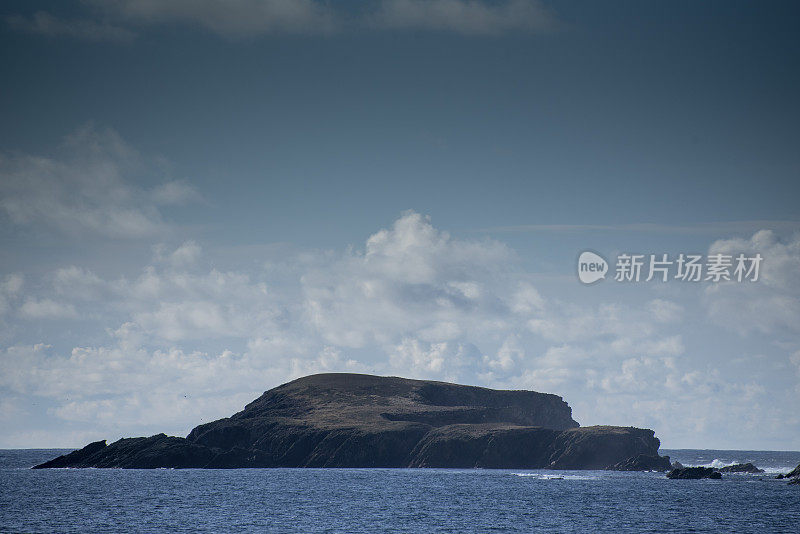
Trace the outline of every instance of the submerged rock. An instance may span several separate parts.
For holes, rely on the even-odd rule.
[[[58,467],[191,468],[290,467],[415,467],[601,469],[631,461],[630,465],[669,465],[669,460],[658,456],[659,441],[652,430],[629,427],[598,426],[581,428],[571,417],[571,408],[559,396],[529,391],[507,391],[429,381],[367,375],[334,373],[307,376],[268,391],[233,416],[195,427],[185,439],[161,434],[145,438],[126,438],[106,446],[105,441],[93,443],[80,450],[42,464],[36,468]]]
[[[681,469],[674,469],[667,474],[667,478],[674,479],[721,479],[722,477],[721,473],[712,468],[702,467],[685,467]]]
[[[724,473],[750,473],[755,474],[760,473],[764,473],[764,470],[758,468],[751,463],[747,463],[743,464],[735,464],[728,466],[723,467],[718,469],[719,472]]]

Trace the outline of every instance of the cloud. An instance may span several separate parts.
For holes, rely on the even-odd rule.
[[[684,311],[682,306],[674,302],[663,299],[654,299],[648,303],[648,310],[655,321],[667,323],[678,321],[680,320]]]
[[[483,229],[482,232],[495,233],[530,232],[535,233],[574,233],[601,232],[617,234],[622,233],[639,233],[669,235],[704,235],[717,236],[721,234],[736,234],[753,232],[765,228],[770,228],[796,232],[800,227],[800,221],[784,220],[742,220],[736,221],[699,222],[688,225],[652,223],[636,223],[607,225],[597,224],[541,224],[491,227]]]
[[[309,252],[288,261],[293,266],[268,284],[263,274],[203,268],[205,252],[192,240],[174,248],[158,247],[153,261],[134,277],[104,278],[85,268],[73,265],[55,270],[24,295],[20,317],[28,321],[69,312],[87,318],[108,331],[108,341],[95,345],[77,344],[67,351],[44,343],[14,344],[0,354],[0,391],[5,395],[43,397],[54,403],[48,414],[68,425],[93,424],[114,435],[159,431],[184,432],[198,422],[198,413],[212,418],[230,414],[267,388],[296,377],[320,371],[373,372],[478,383],[483,367],[509,371],[506,359],[520,357],[520,347],[506,334],[494,334],[500,316],[511,314],[493,278],[509,276],[508,263],[516,260],[506,246],[490,240],[472,241],[456,239],[432,226],[428,218],[409,211],[388,228],[374,233],[360,249],[348,249],[339,253]],[[498,366],[484,362],[483,351],[475,342],[484,333],[487,348],[498,335],[507,342],[497,350]],[[238,347],[210,352],[199,348],[211,342]]]
[[[705,291],[705,301],[710,317],[720,325],[744,335],[755,332],[794,338],[800,331],[800,285],[797,280],[800,269],[800,232],[783,242],[770,230],[760,230],[747,239],[740,238],[715,241],[709,248],[709,254],[725,254],[734,256],[742,253],[749,257],[759,254],[763,257],[760,267],[758,281],[728,282],[710,285]]]
[[[54,156],[28,155],[0,155],[0,209],[14,224],[39,228],[79,236],[90,234],[119,238],[138,238],[152,236],[162,232],[168,227],[157,206],[166,200],[191,199],[190,187],[169,182],[149,191],[135,184],[129,177],[147,170],[144,159],[111,129],[100,129],[88,124],[66,138],[59,153]]]
[[[123,43],[132,41],[135,37],[135,33],[128,29],[102,21],[97,21],[89,19],[60,19],[46,12],[38,11],[30,18],[26,18],[20,15],[9,17],[7,21],[12,28],[21,31],[51,37],[64,37],[92,41],[106,41]]]
[[[148,25],[173,23],[193,25],[226,37],[243,37],[281,33],[328,33],[339,27],[338,15],[327,3],[310,0],[233,0],[226,2],[211,0],[90,0],[101,12],[115,19],[136,25]]]
[[[430,343],[407,337],[389,351],[390,364],[395,369],[402,370],[405,376],[417,378],[424,378],[434,376],[449,381],[468,381],[471,377],[473,382],[481,357],[480,351],[473,345],[469,343],[447,342]]]
[[[489,2],[473,0],[385,0],[379,3],[378,9],[368,17],[372,25],[379,28],[446,31],[464,34],[479,35],[490,35],[516,31],[529,32],[540,32],[552,29],[555,24],[554,16],[538,2],[529,0],[509,0],[502,2]]]
[[[156,245],[154,248],[155,256],[154,260],[165,264],[175,269],[188,268],[195,265],[202,255],[202,248],[193,240],[188,240],[174,250],[167,250],[166,246],[162,244]]]
[[[263,384],[279,381],[289,373],[284,369],[274,368],[226,351],[216,354],[183,351],[178,349],[149,351],[139,346],[120,343],[109,347],[75,347],[67,357],[54,354],[51,347],[41,344],[30,346],[12,346],[0,354],[3,370],[0,387],[12,392],[55,399],[58,403],[50,410],[50,414],[67,422],[84,421],[119,436],[123,429],[144,428],[156,430],[158,426],[183,434],[196,423],[199,412],[204,417],[222,417],[238,410],[263,390]]]
[[[227,416],[266,389],[302,375],[325,371],[355,371],[453,381],[493,387],[535,389],[565,396],[580,423],[636,424],[655,427],[661,436],[687,444],[693,437],[687,428],[702,429],[709,440],[718,423],[738,428],[734,423],[751,410],[766,419],[792,415],[774,406],[794,406],[780,397],[788,390],[759,388],[765,372],[785,373],[796,366],[796,357],[781,353],[782,368],[771,371],[765,366],[737,375],[735,365],[720,367],[685,340],[684,311],[693,304],[664,298],[564,301],[550,296],[557,288],[535,286],[510,247],[491,239],[461,239],[435,227],[428,217],[409,210],[387,227],[376,231],[360,246],[337,251],[278,252],[265,260],[266,268],[222,270],[213,267],[215,253],[190,240],[176,246],[156,246],[153,258],[134,276],[105,277],[81,266],[66,266],[31,282],[7,277],[7,317],[17,328],[45,317],[76,315],[95,326],[72,341],[52,340],[39,329],[29,329],[27,338],[14,337],[0,353],[0,398],[46,398],[49,416],[75,432],[90,424],[110,437],[160,431],[184,433],[202,418]],[[784,288],[781,274],[764,272],[771,284]],[[718,406],[719,413],[697,415],[697,406]],[[791,395],[799,384],[792,371]],[[21,443],[15,434],[7,442]]]
[[[556,17],[537,0],[379,0],[358,5],[316,0],[232,0],[225,2],[214,0],[85,0],[94,18],[63,20],[45,12],[37,12],[30,20],[20,16],[11,17],[8,22],[16,29],[49,36],[64,36],[99,41],[131,41],[140,30],[149,27],[173,24],[193,26],[227,38],[249,38],[266,35],[287,34],[327,34],[350,30],[421,30],[473,35],[494,35],[511,32],[546,32],[556,27]]]
[[[494,328],[495,318],[507,312],[491,284],[492,274],[502,275],[514,254],[502,244],[492,241],[464,241],[452,239],[449,235],[434,228],[428,219],[417,213],[409,212],[395,222],[392,228],[379,231],[370,237],[363,252],[349,252],[318,268],[312,268],[301,278],[306,318],[328,343],[355,348],[374,343],[384,346],[393,345],[399,340],[412,334],[432,341],[431,337],[445,336],[434,341],[448,341],[466,331],[479,332]]]
[[[582,342],[593,339],[619,340],[624,339],[640,340],[653,336],[663,318],[652,312],[653,302],[648,302],[643,306],[633,306],[614,303],[602,303],[595,305],[574,304],[569,302],[553,301],[529,315],[527,326],[529,330],[548,340],[556,342]],[[673,308],[678,306],[664,301],[656,306]]]
[[[0,317],[11,309],[11,301],[15,299],[20,293],[24,284],[24,279],[22,275],[16,274],[8,274],[0,283]]]
[[[54,319],[73,318],[77,317],[77,312],[72,304],[58,302],[51,299],[43,299],[39,300],[28,298],[23,304],[20,309],[20,314],[25,317],[31,319]]]
[[[159,185],[153,190],[152,197],[154,202],[160,205],[181,205],[201,200],[201,196],[191,185],[184,181],[170,181]]]

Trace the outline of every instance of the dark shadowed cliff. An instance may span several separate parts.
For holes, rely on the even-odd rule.
[[[106,446],[104,440],[37,466],[37,468],[60,467],[182,468],[293,467],[448,467],[604,469],[643,455],[667,466],[668,460],[657,457],[659,442],[652,430],[605,426],[580,428],[571,416],[571,408],[558,396],[529,391],[509,391],[393,377],[335,373],[307,376],[268,391],[235,415],[196,427],[185,439],[161,434],[145,438],[126,438]]]

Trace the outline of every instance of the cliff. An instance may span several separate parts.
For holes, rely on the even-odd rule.
[[[339,373],[307,376],[268,391],[233,416],[195,427],[185,439],[161,434],[145,438],[125,438],[108,445],[103,440],[35,467],[40,468],[66,467],[183,468],[293,467],[453,467],[588,469],[606,469],[641,455],[658,458],[659,441],[652,430],[604,426],[580,428],[571,416],[571,408],[558,396],[530,391],[507,391],[429,381]]]

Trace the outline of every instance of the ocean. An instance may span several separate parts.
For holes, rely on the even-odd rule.
[[[605,532],[614,533],[723,532],[800,532],[800,486],[773,479],[776,473],[787,472],[800,463],[800,452],[681,450],[659,451],[686,465],[721,466],[737,462],[751,462],[767,471],[762,475],[726,474],[722,480],[668,480],[663,473],[642,472],[450,469],[332,469],[150,470],[89,469],[30,470],[31,466],[69,451],[61,450],[0,450],[0,532],[275,532],[279,533],[472,532]]]

